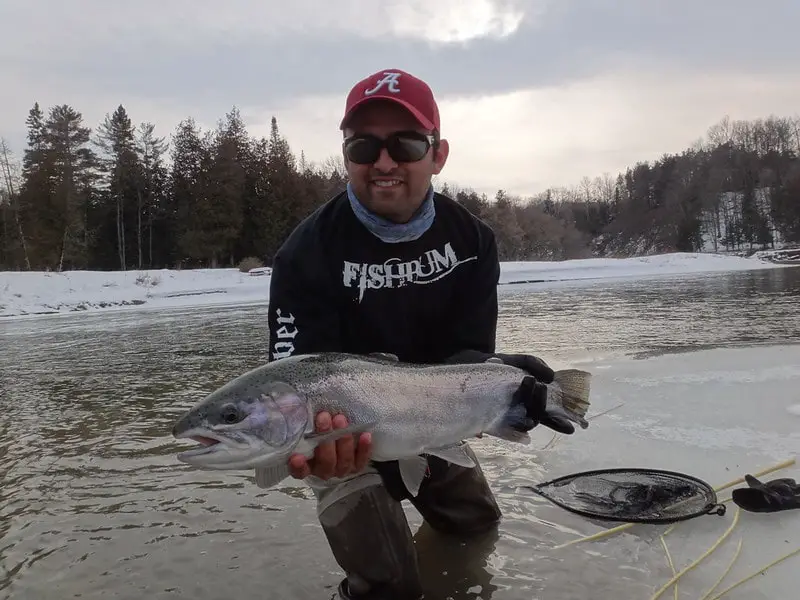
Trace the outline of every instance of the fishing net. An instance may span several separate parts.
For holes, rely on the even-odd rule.
[[[706,483],[692,476],[663,470],[622,468],[590,471],[569,475],[536,485],[527,487],[553,503],[569,511],[583,516],[602,520],[651,524],[670,523],[689,519],[706,514],[724,515],[726,507],[718,502],[715,490]]]

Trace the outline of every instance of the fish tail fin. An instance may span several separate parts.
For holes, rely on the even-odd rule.
[[[557,404],[585,430],[588,426],[588,422],[585,418],[590,405],[591,373],[576,369],[555,370],[553,383],[548,386],[548,398],[553,394],[553,401]]]
[[[528,386],[527,393],[517,392],[511,403],[503,413],[484,433],[510,441],[526,444],[530,443],[529,431],[535,424],[529,414],[530,408],[527,401],[530,392],[535,388],[546,387],[545,411],[546,417],[541,417],[541,423],[563,433],[570,433],[575,429],[566,421],[573,421],[585,430],[589,424],[585,417],[590,405],[589,401],[591,374],[585,371],[574,369],[555,371],[553,383],[544,385],[531,376],[527,376],[523,382],[522,387]],[[534,397],[542,397],[534,392]]]

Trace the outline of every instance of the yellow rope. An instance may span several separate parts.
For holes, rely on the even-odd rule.
[[[551,439],[543,448],[543,450],[555,448],[554,447],[566,436],[555,433]],[[623,406],[626,403],[620,403],[620,404],[606,410],[600,413],[595,414],[587,417],[586,420],[590,421],[596,418],[604,415]]]
[[[545,450],[549,448],[553,445],[556,440],[558,436],[558,432],[554,432],[552,437],[551,440],[541,449]]]
[[[680,522],[674,522],[663,534],[663,536],[666,536],[674,530]]]
[[[711,594],[719,585],[725,577],[730,571],[739,555],[742,547],[743,542],[743,538],[740,538],[737,547],[736,551],[733,557],[728,566],[716,582],[706,593],[700,600],[706,600]]]
[[[636,525],[638,523],[625,523],[625,524],[605,530],[595,534],[581,538],[576,539],[554,547],[554,550],[562,549],[582,542],[593,541],[607,537],[626,530]],[[771,473],[795,465],[796,459],[792,458],[758,472],[754,476],[758,478]],[[741,477],[713,489],[718,492],[736,485],[745,481],[744,477]],[[673,524],[669,531],[673,529]]]
[[[596,418],[604,415],[625,405],[625,403],[624,402],[619,404],[600,413],[587,417],[586,420],[589,421]]]
[[[734,518],[730,526],[712,546],[698,558],[674,576],[666,583],[652,596],[651,600],[657,600],[667,589],[681,578],[685,574],[694,568],[720,546],[731,533],[738,522],[741,510],[737,507]]]
[[[674,576],[677,572],[675,567],[670,553],[663,535],[659,537],[665,551],[668,562],[673,574]],[[679,595],[678,585],[676,581],[674,588],[674,600],[679,600]]]
[[[710,600],[717,600],[729,592],[753,578],[779,563],[797,554],[800,554],[800,546],[798,548],[777,559],[769,564],[730,586],[714,597]]]

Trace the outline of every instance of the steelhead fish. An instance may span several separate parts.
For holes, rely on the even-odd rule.
[[[422,365],[400,362],[395,355],[380,353],[361,355],[342,353],[322,353],[291,356],[262,365],[233,379],[188,410],[174,425],[172,432],[176,439],[193,439],[201,447],[178,453],[177,460],[207,470],[255,469],[257,486],[269,488],[289,476],[288,459],[294,452],[312,458],[315,447],[324,442],[365,431],[372,432],[372,461],[398,461],[402,481],[415,497],[427,469],[426,453],[469,468],[475,464],[458,446],[462,440],[484,434],[524,444],[531,442],[528,433],[519,429],[526,421],[526,408],[515,394],[529,373],[495,359],[477,364]],[[591,374],[571,369],[555,372],[554,382],[546,386],[546,410],[585,427]],[[314,416],[322,410],[346,415],[349,427],[321,434],[314,432]]]

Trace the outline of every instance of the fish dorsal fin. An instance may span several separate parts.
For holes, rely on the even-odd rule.
[[[375,352],[367,354],[369,356],[379,358],[394,362],[399,362],[399,358],[396,354],[383,352]]]

